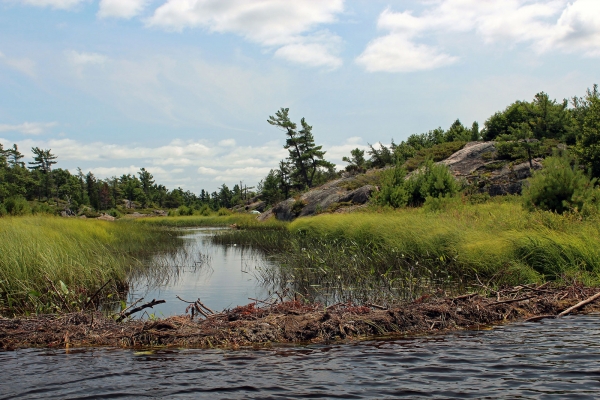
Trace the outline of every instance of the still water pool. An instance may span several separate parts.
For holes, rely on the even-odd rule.
[[[259,276],[261,269],[268,267],[268,261],[256,251],[238,246],[224,246],[211,244],[210,237],[219,230],[212,228],[186,230],[182,233],[183,245],[173,252],[157,254],[148,262],[154,265],[151,269],[154,273],[132,278],[128,300],[128,305],[141,298],[146,302],[155,299],[164,299],[166,303],[156,306],[148,312],[160,317],[184,314],[187,305],[176,297],[189,301],[194,301],[200,298],[205,305],[216,311],[247,304],[253,301],[248,298],[264,299],[269,297],[269,288]]]
[[[162,350],[151,353],[114,349],[79,349],[67,353],[63,350],[20,350],[12,352],[0,352],[0,399],[97,399],[102,398],[251,399],[322,398],[360,399],[365,398],[408,398],[567,399],[596,399],[600,397],[600,315],[589,315],[532,323],[519,323],[496,328],[490,331],[464,331],[442,336],[370,341],[347,344],[231,351],[211,350]]]

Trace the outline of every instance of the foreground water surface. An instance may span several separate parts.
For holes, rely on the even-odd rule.
[[[296,398],[525,398],[545,399],[562,398],[595,399],[600,391],[600,315],[589,315],[532,323],[519,323],[496,328],[488,331],[465,331],[441,336],[369,341],[347,344],[232,351],[212,350],[162,350],[150,353],[116,349],[42,350],[31,349],[0,353],[0,399],[176,398],[271,399]]]

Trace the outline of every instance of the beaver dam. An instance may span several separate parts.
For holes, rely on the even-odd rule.
[[[476,293],[451,298],[428,295],[400,306],[388,308],[372,304],[360,305],[341,303],[325,307],[319,304],[304,304],[297,300],[283,300],[261,305],[257,302],[216,313],[199,301],[188,303],[187,314],[158,320],[127,320],[120,322],[97,312],[85,312],[14,319],[0,319],[0,347],[7,350],[28,347],[114,346],[128,348],[142,348],[159,346],[205,348],[221,347],[234,349],[243,346],[263,346],[275,343],[324,343],[368,338],[374,336],[391,336],[429,334],[464,329],[479,329],[512,321],[535,321],[546,318],[558,318],[571,313],[592,312],[600,309],[595,300],[600,297],[596,289],[576,285],[559,287],[547,284],[539,286],[519,286],[496,291],[493,297],[484,297]]]

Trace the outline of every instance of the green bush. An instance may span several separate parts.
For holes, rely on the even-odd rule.
[[[204,204],[198,211],[200,215],[205,216],[209,216],[211,215],[211,211],[210,207],[206,204]]]
[[[6,215],[7,213],[7,211],[3,203],[0,203],[0,217],[2,217]]]
[[[193,209],[184,205],[182,205],[177,209],[178,213],[178,215],[183,216],[189,216],[193,215],[194,211]]]
[[[113,208],[107,211],[108,216],[109,215],[115,218],[120,218],[124,215],[117,209]]]
[[[52,215],[56,214],[56,213],[55,209],[48,204],[46,203],[36,203],[31,209],[33,214],[47,214]]]
[[[219,217],[220,216],[228,216],[234,214],[229,209],[225,208],[220,208],[217,213]]]
[[[382,178],[382,186],[376,198],[376,202],[380,205],[385,206],[391,206],[396,208],[403,207],[407,205],[416,206],[422,205],[428,197],[436,198],[450,197],[457,193],[460,187],[447,167],[441,164],[435,164],[432,160],[428,160],[422,168],[414,173],[408,178],[406,178],[406,169],[401,166],[397,166],[384,172]]]
[[[531,210],[540,209],[562,213],[566,211],[581,211],[585,205],[590,206],[594,202],[595,194],[593,187],[596,179],[590,179],[579,167],[571,156],[564,152],[560,154],[556,152],[554,156],[546,158],[543,169],[535,172],[529,180],[523,191],[523,203],[526,209]]]
[[[300,214],[303,208],[305,207],[306,203],[301,199],[296,199],[292,205],[291,210],[296,216]]]
[[[7,213],[14,216],[18,216],[31,214],[31,208],[25,198],[19,196],[15,197],[12,197],[5,200],[5,206]]]

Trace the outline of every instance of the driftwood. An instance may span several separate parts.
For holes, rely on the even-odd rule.
[[[156,300],[154,299],[150,302],[146,303],[127,312],[119,316],[116,321],[119,322],[131,315],[147,308],[151,308],[156,305],[166,303],[166,301],[164,300]]]
[[[599,298],[600,298],[600,292],[592,296],[585,300],[580,302],[577,304],[569,308],[558,314],[558,318],[566,315],[572,312],[573,311],[578,309],[589,303],[590,303]]]
[[[508,304],[510,303],[523,301],[531,299],[537,297],[535,296],[527,296],[529,297],[524,297],[515,299],[511,299],[507,300],[499,301],[489,304],[491,305]]]

